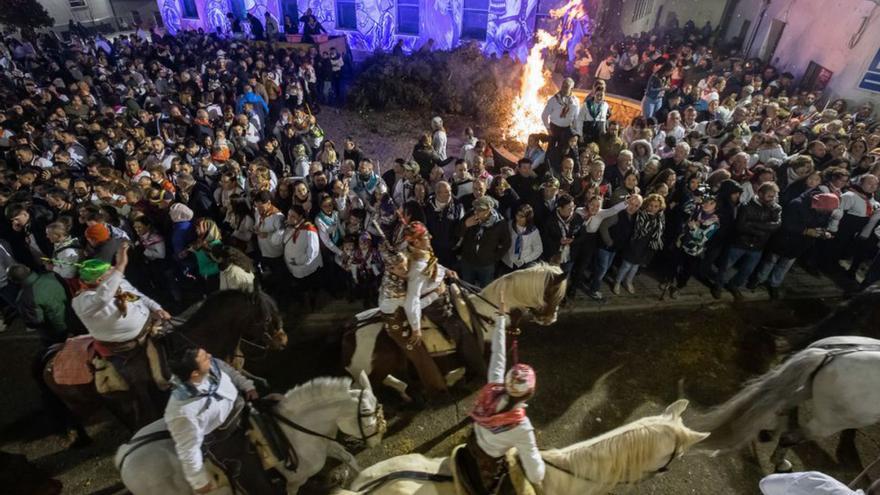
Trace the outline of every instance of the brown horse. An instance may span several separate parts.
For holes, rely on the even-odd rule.
[[[558,309],[566,290],[566,276],[558,266],[540,264],[529,268],[512,272],[494,281],[479,293],[469,295],[470,307],[476,310],[476,316],[459,307],[462,318],[471,330],[483,331],[486,342],[502,292],[510,310],[511,321],[509,328],[516,328],[525,311],[530,311],[533,320],[541,325],[550,325],[556,321]],[[352,376],[358,376],[361,371],[367,372],[375,389],[382,384],[395,389],[406,402],[412,400],[406,392],[408,385],[404,380],[408,378],[408,360],[398,347],[384,331],[382,322],[371,319],[353,323],[353,329],[345,333],[342,346],[343,364]],[[451,386],[459,378],[462,365],[455,352],[455,345],[449,341],[429,322],[423,325],[423,341],[446,379]]]
[[[234,290],[216,292],[208,297],[185,322],[171,332],[154,340],[158,347],[167,355],[184,346],[193,345],[203,348],[213,355],[230,362],[236,357],[240,343],[244,340],[255,343],[262,342],[268,349],[283,349],[287,342],[280,313],[274,300],[268,295],[260,291],[252,293]],[[77,420],[83,420],[102,407],[106,407],[129,428],[133,431],[157,419],[157,411],[146,414],[139,414],[129,392],[119,392],[103,395],[98,393],[94,381],[81,385],[62,385],[55,382],[52,370],[54,359],[64,344],[51,347],[44,357],[43,378],[46,385]],[[167,393],[157,393],[157,410],[167,401]]]

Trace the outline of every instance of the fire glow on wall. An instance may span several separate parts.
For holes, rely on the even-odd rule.
[[[284,14],[302,13],[310,9],[330,34],[344,34],[353,50],[371,51],[378,50],[390,51],[398,40],[403,40],[405,49],[409,50],[433,39],[435,49],[449,49],[469,40],[480,42],[486,52],[500,54],[507,50],[514,57],[522,61],[526,61],[537,25],[550,17],[550,11],[566,4],[566,0],[157,0],[167,29],[173,33],[182,30],[202,29],[208,32],[228,32],[227,12],[235,12],[241,19],[248,12],[263,20],[266,12],[275,18],[282,27]],[[583,17],[568,27],[570,43],[576,43],[588,30],[589,18]],[[354,9],[356,29],[342,29],[337,21],[340,14],[350,14]]]

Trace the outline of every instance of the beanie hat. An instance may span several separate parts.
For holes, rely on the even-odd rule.
[[[79,267],[79,276],[81,281],[85,283],[93,283],[111,268],[111,264],[105,261],[97,259],[90,259],[83,262]]]
[[[835,210],[840,206],[840,200],[837,195],[830,193],[821,193],[813,196],[811,202],[812,209],[828,212]]]
[[[111,234],[109,229],[103,224],[97,223],[88,227],[85,232],[85,236],[88,241],[93,244],[101,244],[109,240]]]

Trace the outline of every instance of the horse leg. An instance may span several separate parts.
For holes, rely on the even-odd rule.
[[[836,449],[836,455],[838,463],[860,465],[860,460],[857,448],[855,444],[856,429],[845,429],[840,433],[840,437],[838,445]]]
[[[413,402],[413,398],[409,396],[406,392],[408,385],[404,382],[395,377],[389,373],[382,380],[382,384],[391,388],[395,390],[399,394],[401,398],[404,402],[409,403]]]
[[[786,429],[780,438],[776,448],[770,458],[774,466],[775,473],[784,473],[791,472],[792,468],[791,462],[786,459],[786,454],[790,448],[804,441],[805,437],[804,433],[799,424],[797,407],[788,411],[788,417]]]

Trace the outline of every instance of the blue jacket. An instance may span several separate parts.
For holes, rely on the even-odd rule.
[[[242,95],[239,99],[236,105],[236,112],[240,114],[243,113],[243,107],[245,103],[249,102],[254,104],[258,111],[262,112],[262,115],[266,115],[270,112],[266,101],[259,95],[252,91]]]

